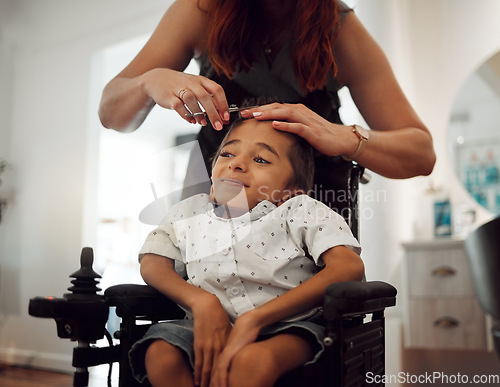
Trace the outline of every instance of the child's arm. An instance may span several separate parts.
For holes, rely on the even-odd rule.
[[[345,246],[335,246],[325,251],[321,256],[324,263],[325,267],[311,278],[295,288],[257,308],[245,314],[246,318],[252,321],[261,327],[269,325],[275,322],[281,321],[311,309],[322,305],[326,288],[332,283],[348,281],[362,281],[364,273],[364,266],[360,256]]]
[[[326,266],[319,273],[295,288],[257,308],[246,313],[236,320],[226,346],[215,369],[215,386],[227,386],[227,373],[233,356],[244,346],[255,341],[261,328],[276,322],[281,321],[321,305],[323,301],[325,290],[331,283],[355,280],[362,280],[364,273],[364,265],[359,255],[344,246],[336,246],[324,252],[321,256]]]
[[[218,298],[212,294],[194,286],[188,283],[175,272],[173,260],[154,254],[145,254],[142,259],[140,268],[141,274],[146,283],[159,291],[181,306],[191,310],[194,321],[195,385],[207,386],[212,372],[212,367],[225,345],[231,329],[230,321],[227,313],[222,307]]]

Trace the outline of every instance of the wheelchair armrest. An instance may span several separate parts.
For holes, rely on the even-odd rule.
[[[116,313],[120,318],[134,316],[141,317],[145,316],[149,319],[156,320],[156,321],[170,319],[184,319],[185,313],[177,304],[166,297],[155,289],[147,285],[127,284],[122,284],[109,287],[104,293],[105,298],[108,305],[116,307]]]
[[[356,315],[381,311],[396,304],[396,296],[397,292],[396,288],[391,285],[384,282],[376,281],[367,282],[351,281],[332,284],[328,287],[325,293],[324,306],[324,315],[327,320],[336,318],[339,315]]]
[[[376,281],[368,282],[351,281],[332,284],[328,287],[325,293],[324,307],[325,319],[330,316],[371,313],[396,305],[397,290],[391,285],[384,282]],[[110,287],[104,293],[107,304],[116,307],[116,312],[119,317],[142,316],[157,320],[172,319],[184,319],[185,312],[176,304],[155,289],[147,285],[123,284]]]

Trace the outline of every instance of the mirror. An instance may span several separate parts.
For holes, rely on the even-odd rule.
[[[475,72],[468,77],[459,91],[453,105],[449,125],[450,154],[452,158],[452,163],[459,179],[463,184],[468,193],[481,205],[495,215],[500,215],[500,52],[497,53],[484,62]]]

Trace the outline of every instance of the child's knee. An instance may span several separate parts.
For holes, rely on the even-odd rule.
[[[149,346],[146,352],[145,361],[148,374],[156,369],[175,369],[182,365],[185,361],[183,354],[179,349],[163,340],[154,340]]]
[[[191,386],[193,385],[191,368],[187,359],[182,351],[178,348],[162,340],[156,340],[151,343],[147,350],[145,358],[145,363],[147,375],[152,386]]]
[[[267,348],[263,348],[256,344],[251,344],[242,348],[235,356],[232,361],[229,376],[231,382],[231,378],[234,383],[229,385],[240,385],[243,380],[252,380],[256,382],[255,385],[266,385],[268,381],[276,378],[275,357]]]

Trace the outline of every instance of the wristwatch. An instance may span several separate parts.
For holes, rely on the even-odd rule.
[[[361,154],[363,150],[366,143],[368,142],[369,138],[369,131],[358,125],[352,125],[353,130],[352,128],[353,133],[357,135],[359,139],[360,140],[357,148],[353,154],[349,155],[343,155],[344,160],[349,161],[351,161]]]

